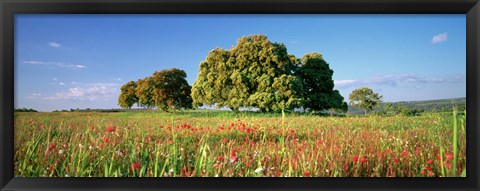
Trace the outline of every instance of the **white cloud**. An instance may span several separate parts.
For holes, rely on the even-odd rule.
[[[423,84],[440,83],[455,83],[465,81],[465,74],[452,75],[441,77],[430,77],[420,76],[416,74],[405,74],[401,75],[388,75],[376,76],[365,79],[359,80],[334,80],[335,88],[339,89],[348,88],[354,86],[379,85],[385,85],[394,87],[398,85],[398,83],[409,83],[416,84],[415,88],[416,87],[420,87],[419,85]]]
[[[117,78],[117,81],[122,81],[122,79],[121,78]]]
[[[55,42],[48,42],[48,44],[49,46],[54,48],[58,48],[62,46],[62,44]]]
[[[445,41],[448,40],[448,36],[447,33],[442,33],[440,34],[434,35],[432,38],[432,39],[431,43],[434,44],[440,43]]]
[[[84,65],[77,65],[69,64],[61,62],[52,62],[38,61],[32,60],[34,61],[23,61],[23,63],[35,65],[50,65],[64,68],[75,69],[83,69],[88,68]]]
[[[73,100],[90,101],[107,100],[116,99],[119,94],[119,89],[120,85],[112,83],[101,83],[85,84],[77,83],[77,85],[68,89],[64,91],[58,92],[52,95],[39,95],[27,97],[28,98],[34,99],[57,100]]]
[[[58,84],[63,86],[66,85],[62,82],[61,82]]]
[[[58,79],[56,78],[54,78],[51,80],[58,81]]]
[[[336,87],[346,87],[354,85],[359,83],[361,81],[359,80],[338,80],[334,81],[335,88]]]

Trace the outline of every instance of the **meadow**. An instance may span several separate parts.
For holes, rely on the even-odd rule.
[[[291,113],[266,114],[247,112],[209,111],[194,110],[182,112],[169,113],[156,111],[148,112],[120,112],[112,113],[90,112],[15,112],[14,137],[15,163],[15,176],[28,177],[444,177],[461,176],[465,174],[466,165],[465,114],[452,113],[425,113],[419,116],[319,116]]]

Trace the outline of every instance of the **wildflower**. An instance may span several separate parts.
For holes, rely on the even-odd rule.
[[[261,167],[258,168],[254,171],[257,173],[263,172],[265,169]]]
[[[310,177],[310,173],[309,172],[305,172],[304,175],[306,177]]]
[[[141,165],[138,161],[137,163],[133,163],[131,166],[131,170],[137,170],[141,168]]]
[[[106,137],[102,137],[102,140],[107,143],[108,141],[109,143],[109,139]]]
[[[452,163],[448,162],[447,163],[446,161],[445,166],[450,169],[452,165]]]
[[[222,141],[224,144],[228,142],[228,138],[224,138],[223,140],[222,138]]]
[[[433,169],[429,166],[427,166],[424,168],[428,171],[431,171]]]
[[[356,163],[357,162],[358,162],[359,157],[358,156],[354,156],[352,160],[352,161]]]
[[[218,161],[223,161],[224,159],[224,157],[222,156],[218,156]]]
[[[407,150],[405,150],[399,155],[403,156],[407,156],[409,154]]]
[[[396,157],[395,156],[394,161],[395,163],[399,163],[400,161],[400,159]]]
[[[363,156],[360,161],[362,163],[368,162],[367,161],[367,157],[365,156]]]
[[[233,151],[230,158],[230,162],[233,163],[238,162],[238,158],[236,157],[236,153],[237,152]]]
[[[415,153],[417,156],[420,155],[420,150],[417,148],[415,151]]]
[[[427,164],[432,165],[433,163],[433,159],[432,161],[431,159],[427,161]]]
[[[453,154],[450,152],[449,152],[445,154],[446,156],[447,161],[448,160],[452,160],[453,158]]]
[[[429,171],[428,174],[429,177],[434,176],[434,173],[431,171]]]
[[[115,131],[116,129],[116,127],[114,126],[107,126],[106,129],[106,131],[110,133]]]
[[[64,150],[60,150],[59,149],[58,154],[62,155],[64,152]]]
[[[48,148],[50,150],[51,150],[55,149],[55,145],[54,144],[50,144]]]
[[[386,155],[391,154],[391,150],[389,149],[388,148],[385,152],[385,154],[388,154]]]

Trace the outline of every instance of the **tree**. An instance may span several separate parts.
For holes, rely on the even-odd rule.
[[[227,105],[228,101],[228,96],[232,86],[232,82],[230,78],[232,71],[228,69],[229,52],[221,48],[217,48],[209,52],[209,53],[205,61],[201,62],[200,66],[200,70],[197,78],[192,87],[191,92],[191,96],[193,100],[193,106],[196,107],[206,105],[211,105],[216,104],[217,109]]]
[[[218,49],[209,52],[207,59],[200,64],[200,69],[198,77],[192,88],[192,98],[195,106],[216,104],[218,107],[227,106],[233,110],[237,110],[242,107],[254,107],[259,109],[264,112],[278,110],[282,107],[287,108],[293,108],[299,105],[302,98],[300,94],[302,88],[299,79],[292,72],[295,66],[295,58],[288,54],[286,48],[283,44],[273,43],[268,40],[266,36],[262,35],[254,35],[240,38],[235,46],[228,50]]]
[[[329,65],[323,58],[321,54],[315,53],[310,53],[303,56],[301,60],[300,67],[297,68],[295,74],[300,77],[303,86],[303,90],[302,95],[304,99],[303,107],[312,111],[312,112],[326,110],[333,108],[342,110],[348,110],[348,106],[344,100],[343,96],[341,96],[338,90],[334,90],[334,83],[332,78],[333,74],[333,70],[330,69]]]
[[[368,110],[373,110],[373,108],[381,106],[380,105],[382,96],[377,93],[374,93],[371,89],[364,87],[352,91],[352,92],[349,97],[350,101],[350,103],[352,106],[360,108],[364,110],[366,116]]]
[[[129,81],[120,88],[120,94],[118,100],[118,105],[123,108],[130,108],[136,103],[138,103],[138,98],[136,95],[136,89],[137,85],[135,81]]]
[[[192,108],[192,100],[190,96],[191,92],[191,88],[186,79],[186,75],[185,71],[175,68],[170,69],[158,71],[153,74],[151,78],[154,87],[153,92],[153,97],[152,97],[156,107],[161,109],[165,111],[169,111],[173,109],[188,109]]]
[[[153,92],[155,87],[154,86],[152,78],[150,76],[143,79],[139,79],[137,82],[136,93],[135,93],[138,99],[138,105],[142,107],[144,107],[151,108],[155,106],[155,102],[153,99]]]

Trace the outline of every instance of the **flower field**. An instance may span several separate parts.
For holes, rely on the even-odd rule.
[[[30,177],[444,177],[461,176],[466,166],[465,116],[449,113],[429,113],[419,116],[408,117],[402,116],[367,116],[327,117],[293,114],[276,114],[238,113],[223,111],[198,111],[172,113],[156,112],[137,112],[95,113],[91,112],[15,113],[15,176]]]

